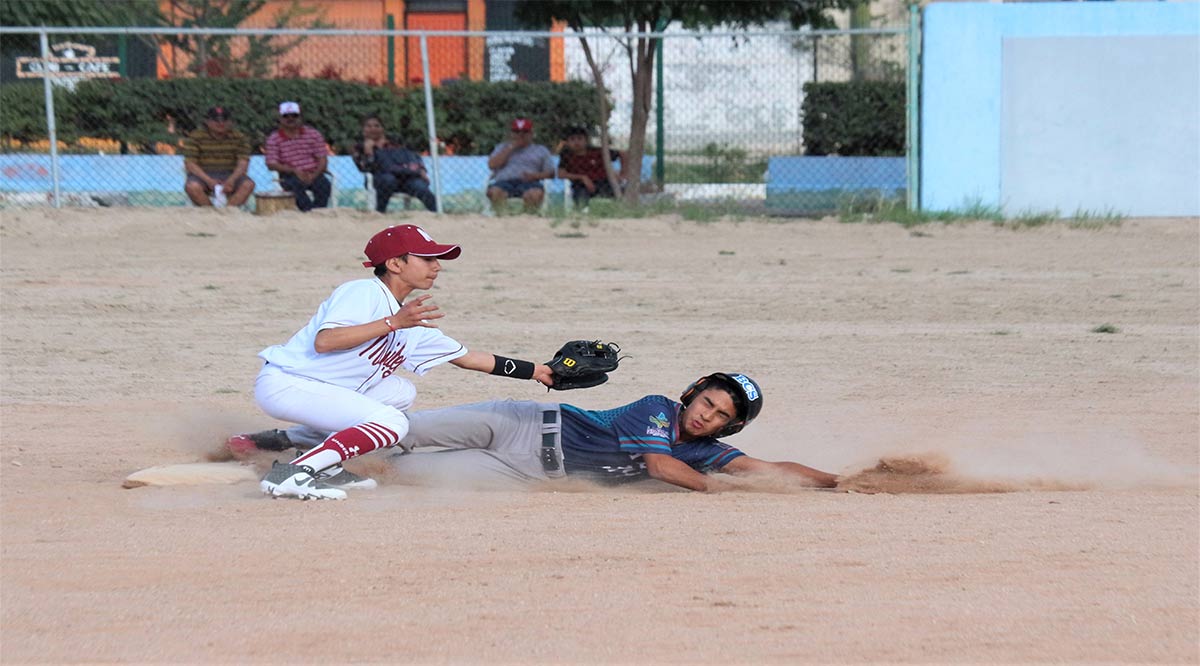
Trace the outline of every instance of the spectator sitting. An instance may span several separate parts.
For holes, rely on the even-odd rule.
[[[215,197],[219,202],[223,197],[228,206],[242,206],[254,191],[255,182],[246,176],[250,154],[250,143],[245,135],[233,128],[231,115],[227,108],[215,105],[206,112],[204,126],[193,131],[185,138],[182,147],[186,174],[185,193],[196,206],[211,206]]]
[[[552,177],[555,169],[551,153],[547,147],[533,143],[533,122],[526,118],[517,118],[512,121],[510,140],[495,147],[488,160],[488,166],[492,171],[492,177],[487,188],[487,196],[498,214],[503,213],[508,198],[521,196],[526,212],[535,212],[540,208],[545,194],[542,179]]]
[[[606,172],[601,148],[590,145],[586,129],[577,126],[568,129],[564,136],[564,144],[560,154],[559,169],[559,176],[571,181],[572,198],[577,208],[586,206],[591,197],[616,198]],[[622,152],[610,149],[610,157],[613,162],[622,159]]]
[[[353,156],[354,162],[360,171],[373,174],[373,183],[376,193],[375,209],[380,213],[385,213],[392,195],[397,192],[413,196],[420,200],[429,211],[436,211],[436,197],[429,187],[429,179],[420,156],[407,148],[400,142],[387,138],[381,119],[375,115],[367,115],[362,122],[362,141],[354,145]]]
[[[302,211],[327,207],[331,192],[331,184],[326,173],[328,148],[321,132],[302,123],[299,103],[288,101],[279,105],[279,128],[268,136],[265,149],[267,167],[280,173],[280,187],[294,194],[297,207]]]

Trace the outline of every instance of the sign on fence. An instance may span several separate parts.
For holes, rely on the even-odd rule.
[[[50,46],[51,55],[45,59],[38,57],[17,57],[16,62],[16,74],[18,78],[42,78],[49,77],[57,79],[106,78],[119,78],[119,58],[115,57],[96,56],[96,47],[73,42],[63,42]]]

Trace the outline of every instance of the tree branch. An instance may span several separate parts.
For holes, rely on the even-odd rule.
[[[610,109],[603,77],[603,73],[593,54],[592,50],[584,34],[582,25],[572,26],[579,36],[579,40],[586,59],[591,69],[596,86],[596,93],[600,110],[600,123],[602,160],[609,183],[615,197],[620,197],[622,193],[618,178],[612,165],[608,127],[608,121]]]

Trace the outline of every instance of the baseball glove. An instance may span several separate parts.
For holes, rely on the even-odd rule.
[[[600,341],[575,340],[564,344],[547,364],[553,372],[554,382],[551,388],[557,390],[567,390],[593,387],[608,381],[608,373],[617,369],[620,360],[619,356],[620,346],[614,343],[605,343]]]

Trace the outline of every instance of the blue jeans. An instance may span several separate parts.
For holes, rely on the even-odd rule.
[[[391,173],[379,173],[374,176],[374,185],[376,192],[376,210],[381,213],[385,213],[392,195],[398,192],[412,196],[420,200],[427,210],[436,212],[436,197],[429,187],[427,182],[419,176],[408,176],[400,177]]]
[[[284,190],[291,191],[294,195],[297,207],[301,211],[306,212],[314,208],[324,208],[328,206],[331,190],[331,182],[326,174],[320,174],[310,183],[306,185],[299,180],[294,174],[283,174],[280,179],[280,185]],[[313,197],[308,196],[310,190]]]

